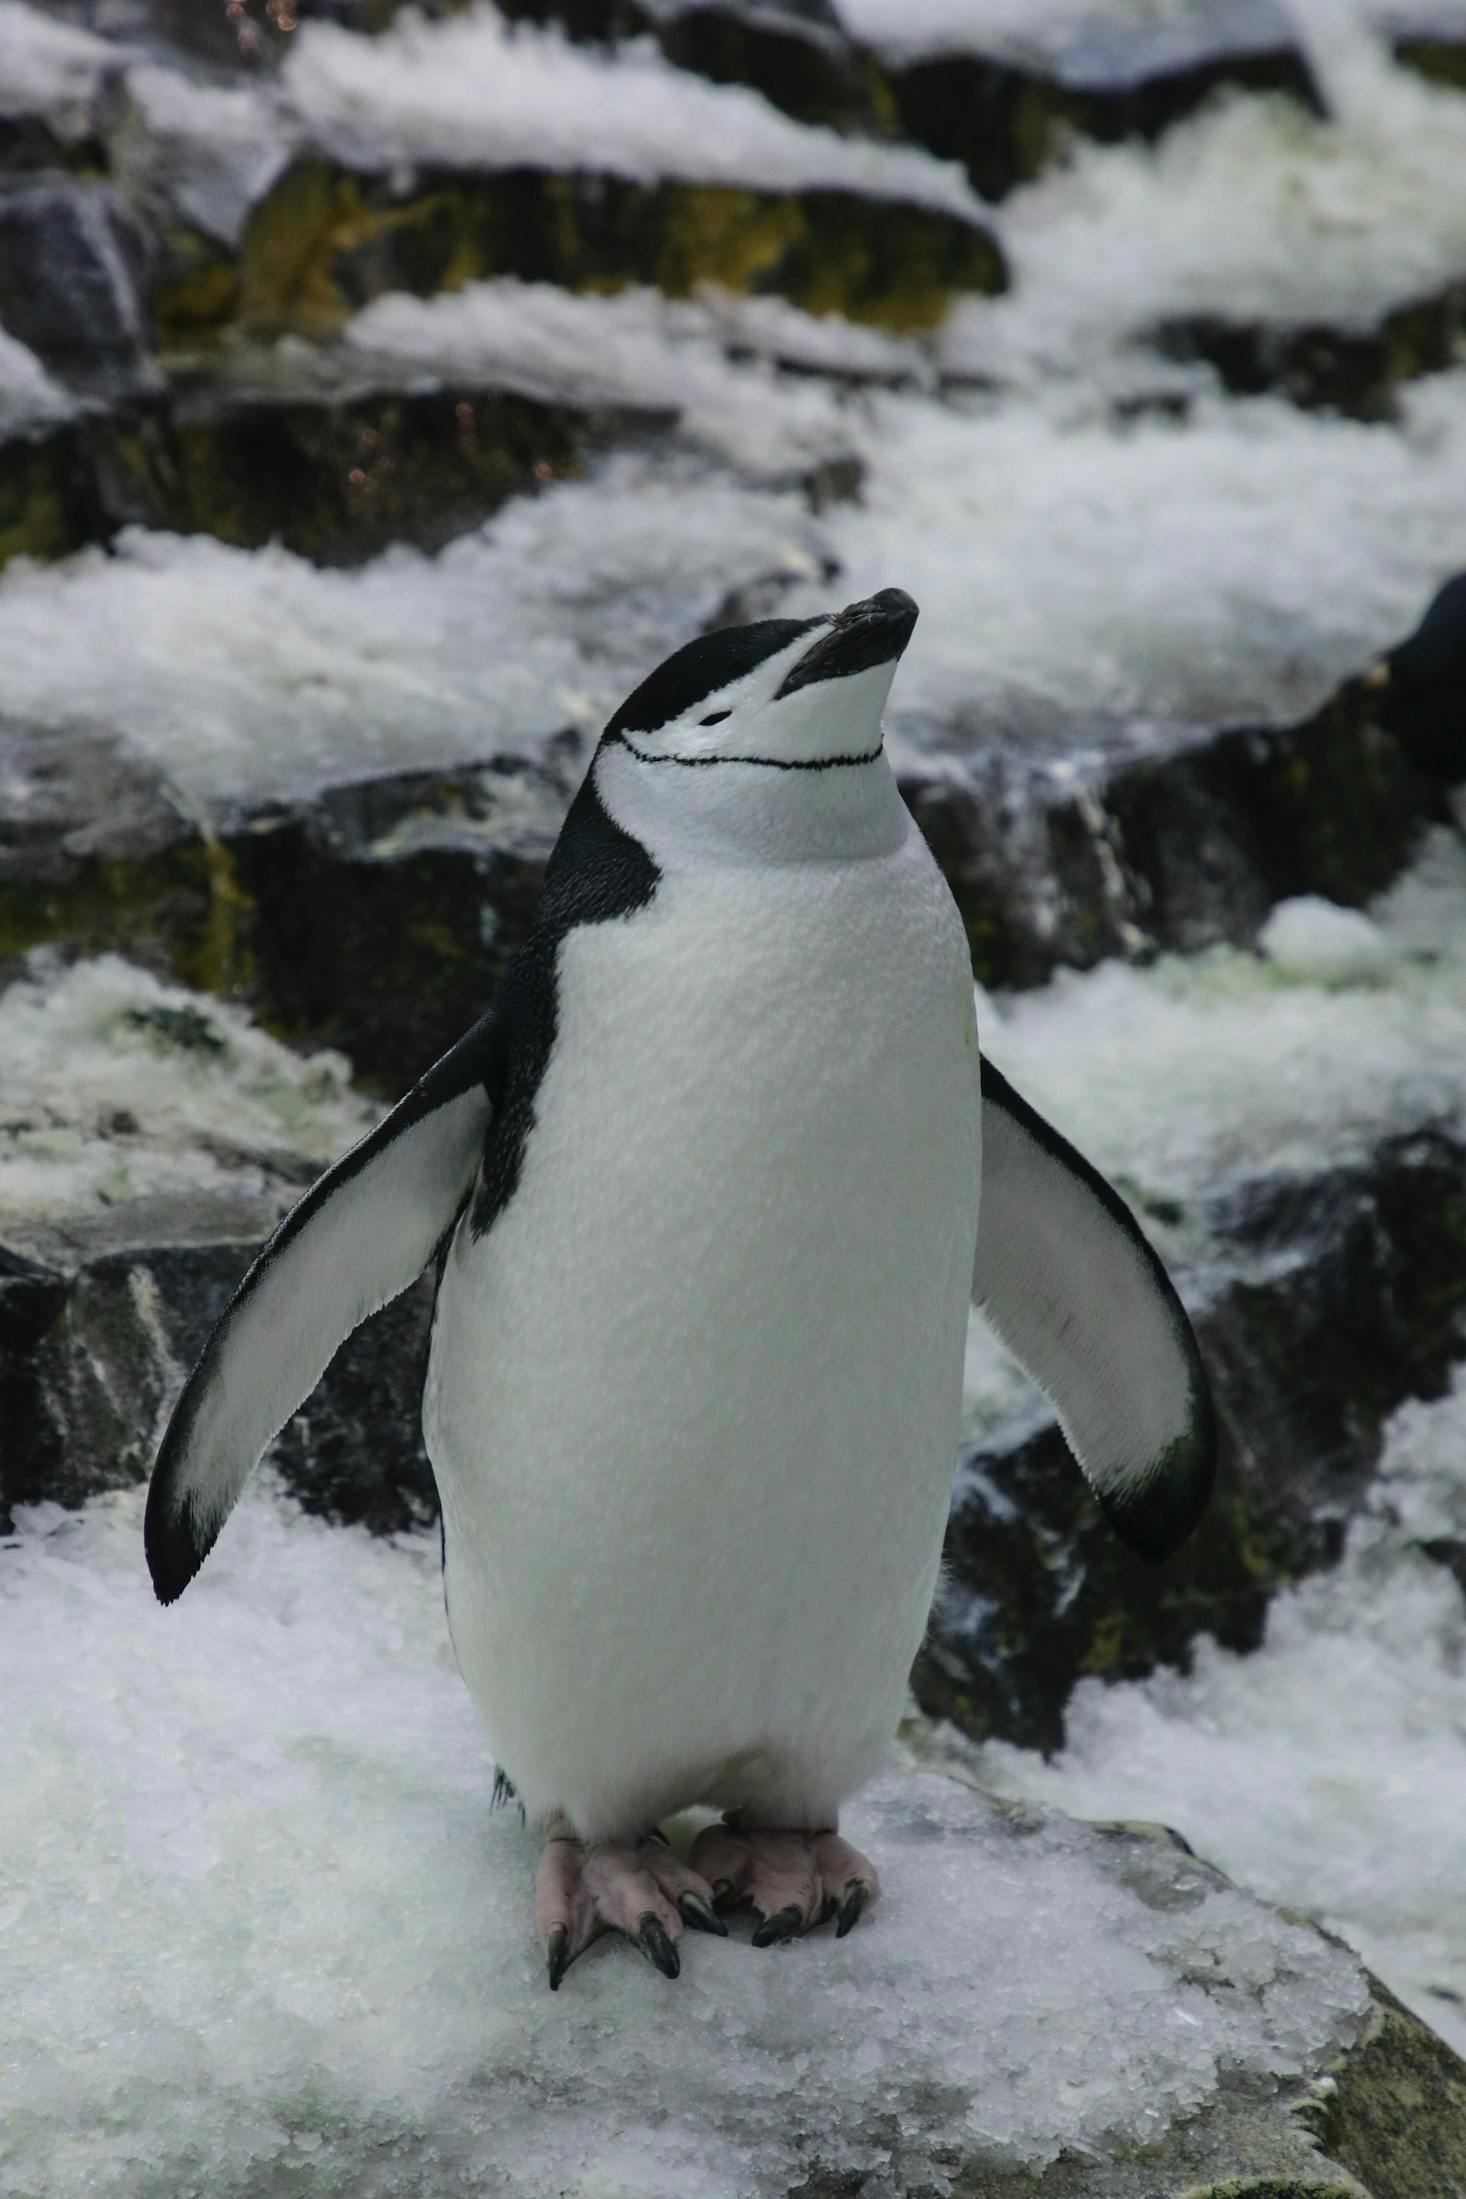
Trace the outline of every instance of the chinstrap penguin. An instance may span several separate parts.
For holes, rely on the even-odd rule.
[[[682,1925],[724,1934],[726,1908],[751,1905],[763,1945],[833,1917],[844,1934],[879,1892],[875,1866],[840,1837],[837,1812],[889,1744],[936,1584],[958,1440],[965,1330],[973,1299],[1056,1405],[1068,1441],[1118,1533],[1152,1560],[1170,1552],[1198,1521],[1214,1474],[1213,1410],[1192,1330],[1160,1263],[1121,1198],[979,1056],[968,948],[954,901],[899,796],[882,744],[881,710],[918,614],[907,595],[889,589],[834,616],[765,622],[701,637],[673,655],[613,716],[565,822],[530,931],[492,1009],[286,1217],[241,1284],[178,1401],[148,1494],[145,1548],[159,1598],[176,1599],[203,1562],[255,1461],[352,1329],[442,1253],[423,1419],[441,1500],[450,1637],[499,1763],[546,1832],[534,1910],[551,1986],[598,1933],[617,1927],[673,1977]],[[723,1812],[682,1863],[655,1828],[694,1803]]]

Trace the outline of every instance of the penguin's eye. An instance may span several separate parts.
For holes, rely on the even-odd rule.
[[[732,715],[731,710],[721,710],[708,715],[699,721],[700,726],[711,726],[724,721]]]

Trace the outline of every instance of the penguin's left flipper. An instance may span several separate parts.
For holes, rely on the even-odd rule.
[[[1192,1326],[1160,1261],[1120,1195],[983,1059],[982,1187],[973,1295],[1005,1347],[1053,1402],[1064,1434],[1105,1514],[1123,1540],[1152,1563],[1170,1555],[1197,1526],[1216,1475],[1216,1427],[1210,1391]]]
[[[155,1590],[162,1603],[175,1601],[202,1565],[252,1468],[274,1436],[313,1389],[338,1347],[362,1321],[406,1288],[428,1263],[469,1193],[484,1146],[501,1047],[493,1017],[486,1017],[425,1075],[390,1114],[312,1187],[282,1221],[236,1290],[178,1400],[160,1449],[145,1510],[145,1550]]]

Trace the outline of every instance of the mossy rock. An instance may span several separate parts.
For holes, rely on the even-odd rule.
[[[106,519],[100,508],[84,427],[69,421],[0,442],[0,568],[17,555],[46,560],[61,556],[106,532]]]
[[[1256,1647],[1275,1590],[1338,1560],[1347,1522],[1370,1488],[1387,1416],[1408,1397],[1441,1395],[1466,1341],[1466,1148],[1441,1133],[1385,1141],[1368,1164],[1237,1192],[1212,1219],[1236,1276],[1196,1318],[1223,1430],[1223,1469],[1207,1516],[1183,1551],[1154,1569],[1128,1553],[1102,1521],[1056,1428],[975,1447],[960,1466],[945,1554],[949,1582],[913,1676],[920,1705],[980,1738],[996,1736],[1050,1751],[1063,1745],[1065,1704],[1079,1678],[1136,1679],[1161,1664],[1184,1665],[1202,1633],[1239,1652]]]
[[[947,212],[835,190],[772,194],[741,187],[663,181],[648,186],[613,176],[520,169],[491,172],[424,168],[402,189],[385,176],[313,160],[294,164],[255,210],[243,243],[239,311],[250,331],[329,334],[369,301],[394,289],[428,295],[501,274],[591,291],[644,282],[679,296],[710,280],[737,292],[773,291],[812,311],[835,311],[898,331],[933,327],[958,292],[1001,290],[1007,278],[999,249],[987,229]]]

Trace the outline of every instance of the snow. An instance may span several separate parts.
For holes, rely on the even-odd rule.
[[[51,113],[59,122],[80,124],[84,110],[98,89],[105,72],[117,65],[117,49],[90,33],[52,18],[45,10],[14,0],[0,0],[0,117]]]
[[[1126,717],[1196,725],[1290,720],[1307,714],[1386,639],[1410,631],[1435,588],[1466,554],[1466,372],[1411,385],[1400,431],[1299,411],[1279,399],[1198,401],[1183,420],[1147,416],[1120,427],[1086,396],[1047,392],[963,412],[920,396],[873,394],[863,446],[868,468],[859,503],[832,508],[823,523],[846,600],[898,583],[922,605],[922,620],[895,686],[888,725],[919,747],[976,730],[997,735],[1048,719],[1066,746],[1085,744],[1085,724]],[[815,609],[829,594],[805,589],[791,607]]]
[[[1062,2148],[1152,2137],[1225,2084],[1271,2086],[1354,2034],[1363,1984],[1349,1956],[1170,1855],[1167,1899],[1125,1883],[1125,1849],[1056,1818],[1014,1826],[953,1781],[911,1772],[884,1779],[848,1813],[849,1830],[879,1856],[886,1898],[845,1943],[826,1933],[773,1952],[694,1938],[674,1987],[623,1946],[601,1943],[550,1997],[529,1924],[533,1843],[510,1812],[489,1816],[490,1769],[446,1644],[434,1538],[385,1543],[300,1517],[267,1483],[249,1492],[189,1600],[167,1613],[152,1604],[140,1556],[141,1491],[103,1497],[75,1516],[48,1505],[24,1511],[0,1576],[8,1771],[0,1796],[0,1906],[7,1926],[7,1990],[0,2002],[0,2186],[39,2199],[298,2190],[361,2195],[502,2193],[528,2199],[575,2191],[729,2199],[790,2188],[820,2159],[876,2196],[937,2179],[941,2146],[997,2161],[1049,2162]]]
[[[112,726],[192,795],[222,802],[267,797],[380,771],[464,763],[545,738],[569,724],[595,730],[648,669],[716,612],[732,579],[811,570],[809,524],[798,501],[708,482],[690,496],[672,469],[625,462],[609,465],[595,483],[520,501],[434,558],[397,548],[359,572],[322,571],[278,548],[246,553],[212,540],[127,530],[114,545],[50,567],[11,565],[0,578],[0,651],[9,709],[47,725],[88,718]],[[73,647],[78,631],[91,636],[88,651]]]
[[[1089,1815],[1155,1818],[1178,1827],[1201,1853],[1266,1897],[1313,1914],[1346,1937],[1394,1990],[1461,2052],[1466,2052],[1466,1924],[1459,1893],[1466,1876],[1466,1604],[1461,1583],[1421,1548],[1440,1539],[1466,1550],[1466,1367],[1444,1399],[1401,1406],[1388,1425],[1379,1476],[1367,1514],[1353,1526],[1339,1567],[1280,1594],[1270,1609],[1263,1647],[1244,1658],[1203,1641],[1191,1674],[1161,1672],[1139,1683],[1082,1682],[1069,1704],[1067,1749],[1052,1764],[1003,1743],[981,1751],[980,1775],[1000,1789]]]
[[[63,968],[43,954],[0,994],[0,1056],[5,1062],[4,1105],[0,1117],[0,1230],[59,1223],[152,1194],[252,1191],[281,1197],[311,1162],[324,1166],[372,1126],[378,1112],[352,1091],[344,1057],[323,1051],[304,1058],[266,1035],[241,1010],[160,980],[113,955]]]
[[[74,409],[72,401],[47,372],[39,359],[25,346],[0,328],[0,439],[14,435],[29,434],[69,417]]]
[[[1257,1174],[1309,1173],[1364,1156],[1381,1135],[1435,1121],[1466,1130],[1466,842],[1444,830],[1430,836],[1416,864],[1366,917],[1315,902],[1282,904],[1262,955],[1221,947],[1190,957],[1167,956],[1145,970],[1113,961],[1087,973],[1064,972],[1039,991],[979,1001],[980,1043],[1029,1100],[1105,1172],[1154,1197],[1187,1203]]]
[[[837,394],[809,379],[781,386],[774,364],[759,358],[735,365],[727,355],[744,321],[737,301],[671,301],[655,290],[635,287],[607,297],[569,293],[551,285],[507,280],[479,283],[425,300],[398,293],[371,303],[347,325],[343,341],[364,360],[429,371],[436,378],[511,389],[580,406],[675,411],[683,438],[757,478],[788,476],[824,457],[854,453],[855,437],[842,422]],[[792,346],[820,328],[815,318],[788,307],[778,320],[751,316],[744,348],[777,342],[781,331]],[[868,345],[838,349],[848,323],[824,333],[825,354],[901,361],[916,349],[878,336]]]
[[[302,24],[282,74],[287,103],[313,135],[379,167],[395,160],[610,173],[647,185],[667,177],[775,192],[830,188],[923,205],[979,220],[982,212],[960,168],[909,148],[890,147],[795,123],[747,88],[715,85],[673,67],[645,40],[612,50],[573,45],[555,30],[510,25],[484,0],[437,22],[407,9],[384,34],[370,39],[324,22]]]

